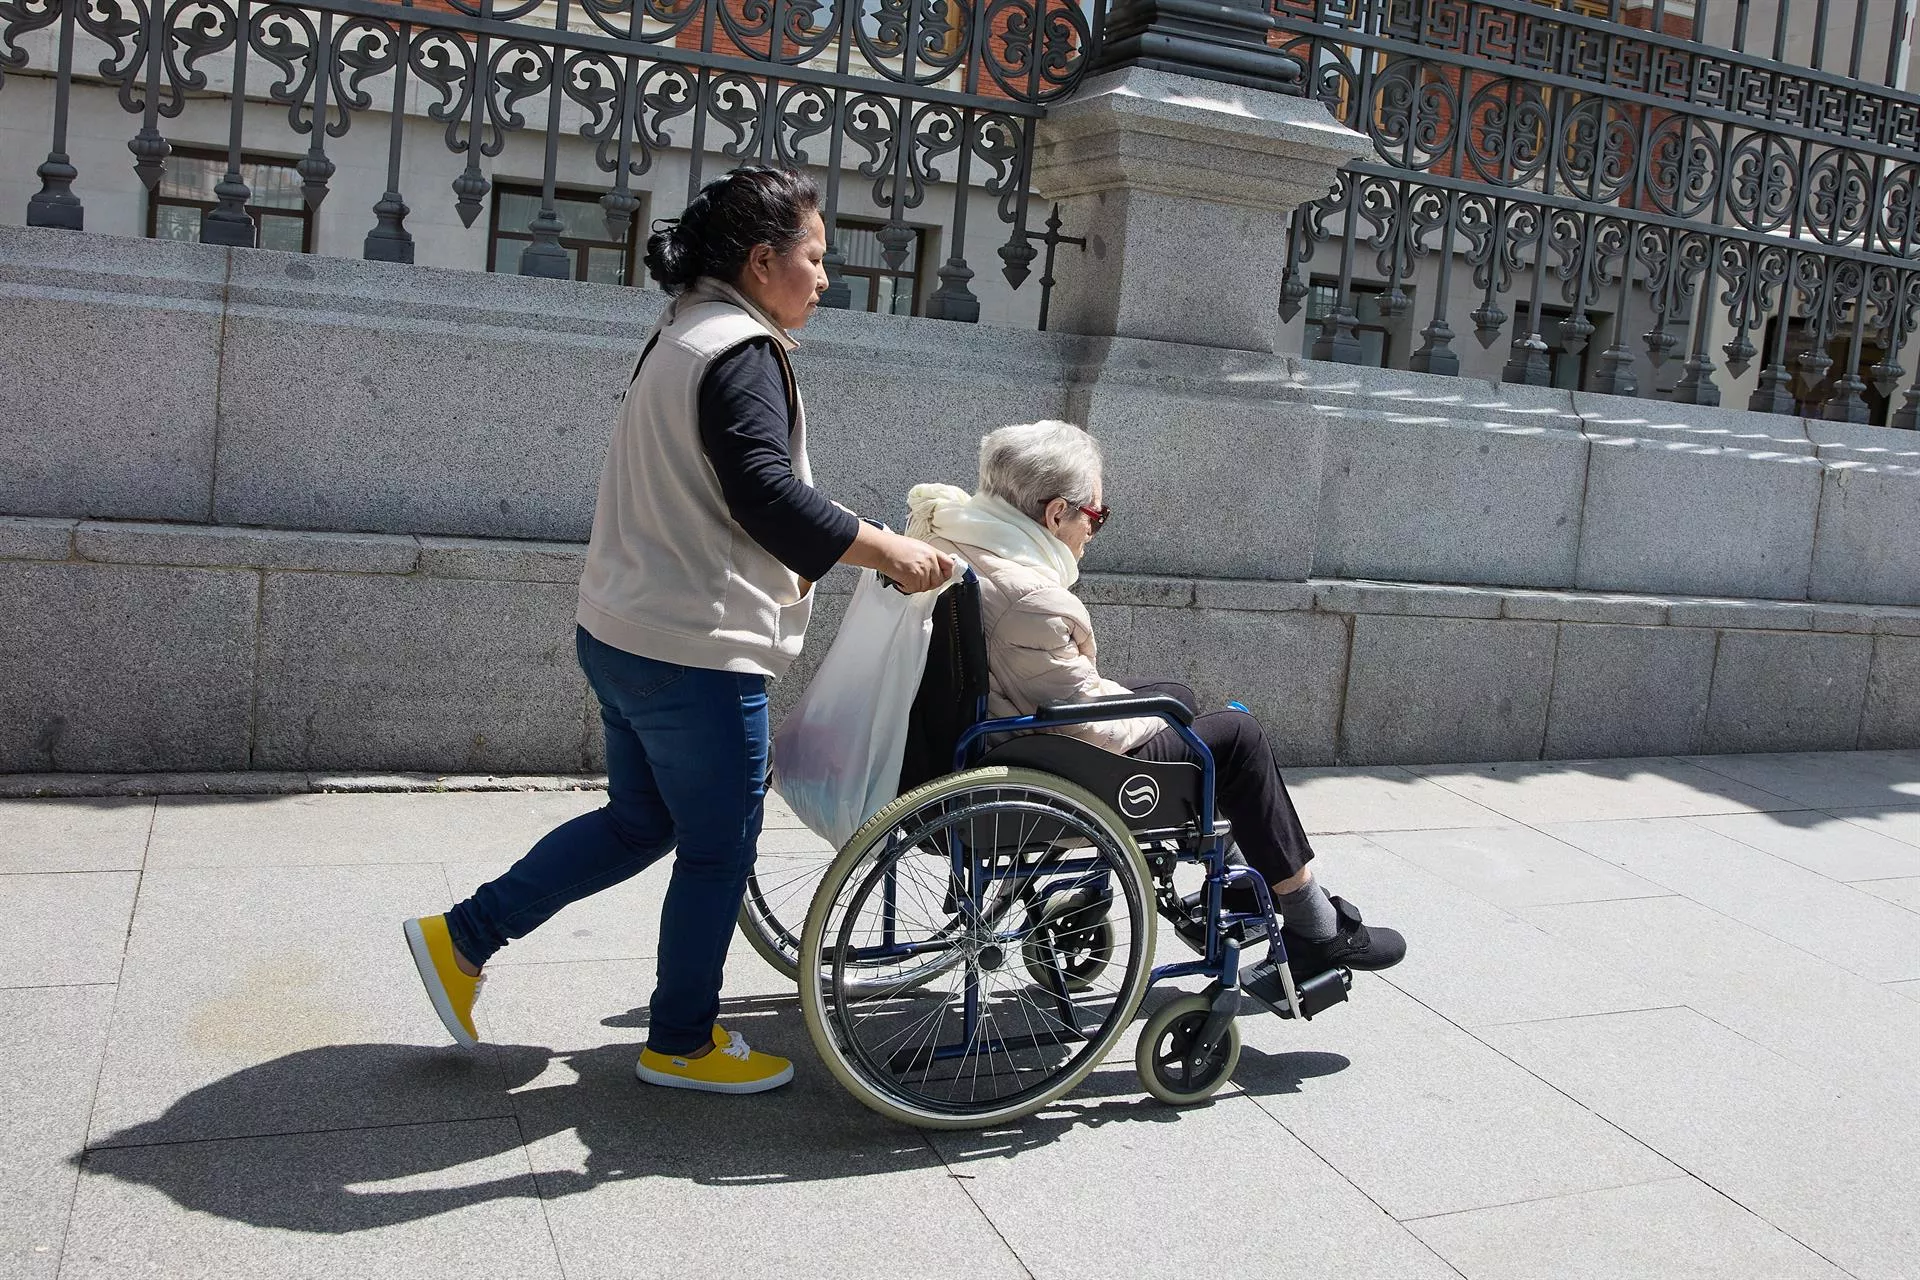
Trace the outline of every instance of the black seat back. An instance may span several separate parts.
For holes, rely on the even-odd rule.
[[[1060,733],[1036,732],[1017,735],[989,750],[980,760],[981,765],[1003,765],[1033,768],[1079,784],[1107,803],[1134,833],[1185,830],[1196,822],[1201,809],[1203,770],[1199,764],[1185,761],[1148,761],[1109,751],[1083,740]]]
[[[987,689],[988,669],[977,581],[969,576],[945,590],[935,606],[926,666],[909,715],[906,746],[896,795],[953,772],[954,750],[962,733],[977,721]]]

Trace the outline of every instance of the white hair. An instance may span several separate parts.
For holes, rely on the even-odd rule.
[[[1060,420],[1045,420],[999,428],[982,437],[979,461],[979,490],[1004,500],[1038,522],[1042,522],[1047,504],[1057,496],[1077,505],[1091,505],[1101,480],[1102,460],[1098,442],[1083,428]]]

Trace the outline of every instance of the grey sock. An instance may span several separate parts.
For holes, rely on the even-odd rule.
[[[1316,879],[1297,890],[1275,896],[1276,908],[1286,928],[1309,940],[1322,941],[1335,937],[1338,931],[1338,915],[1328,896]]]

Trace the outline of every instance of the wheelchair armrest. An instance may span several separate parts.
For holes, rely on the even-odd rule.
[[[1163,694],[1119,694],[1100,697],[1080,702],[1057,702],[1042,704],[1035,710],[1034,719],[1042,723],[1084,723],[1153,715],[1171,719],[1189,727],[1193,720],[1193,712],[1180,700]]]

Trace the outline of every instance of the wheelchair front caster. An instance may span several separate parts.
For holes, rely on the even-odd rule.
[[[1197,1054],[1198,1044],[1212,1009],[1212,1001],[1205,995],[1188,993],[1160,1007],[1145,1023],[1139,1038],[1135,1061],[1143,1085],[1152,1096],[1172,1106],[1194,1105],[1212,1096],[1230,1079],[1240,1056],[1241,1044],[1236,1025],[1230,1020],[1209,1054]]]

